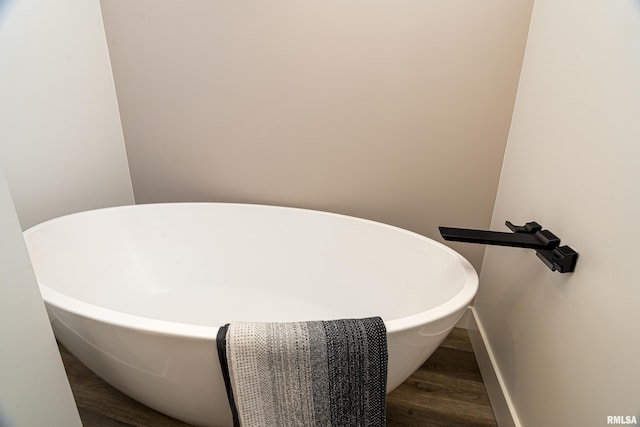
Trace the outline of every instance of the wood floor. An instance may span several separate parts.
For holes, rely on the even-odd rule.
[[[468,337],[467,331],[462,329],[454,329],[447,339],[420,369],[399,387],[387,396],[387,427],[494,427],[496,424]],[[119,392],[92,373],[64,348],[60,345],[61,354],[84,427],[185,427],[189,425],[163,415],[131,399]]]

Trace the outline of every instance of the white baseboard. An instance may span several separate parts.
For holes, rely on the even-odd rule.
[[[521,427],[521,426],[499,370],[497,368],[494,356],[486,338],[482,325],[478,322],[473,307],[469,307],[465,314],[456,326],[467,329],[469,334],[474,352],[492,407],[497,423],[499,427]]]
[[[476,323],[474,318],[474,314],[471,307],[469,306],[455,326],[455,327],[470,330],[468,329],[477,328]]]

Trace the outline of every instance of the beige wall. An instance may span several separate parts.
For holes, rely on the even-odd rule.
[[[517,98],[492,225],[498,229],[506,218],[518,223],[535,219],[580,253],[576,273],[563,275],[549,271],[531,251],[507,248],[487,248],[475,309],[521,426],[607,426],[607,416],[635,416],[640,423],[640,347],[638,315],[640,284],[636,270],[640,256],[640,143],[640,3],[636,0],[536,0]]]
[[[435,238],[438,224],[485,228],[490,222],[531,10],[531,0],[439,1],[302,1],[292,0],[227,2],[211,0],[101,0],[135,195],[137,203],[192,200],[229,201],[288,205],[334,211],[391,223]],[[454,244],[477,268],[481,264],[483,247]]]
[[[66,0],[55,2],[44,0],[12,0],[0,9],[0,166],[4,171],[23,228],[65,214],[100,207],[133,203],[133,194],[99,3],[95,0]]]

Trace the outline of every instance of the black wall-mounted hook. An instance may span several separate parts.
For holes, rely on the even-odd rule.
[[[553,271],[565,273],[574,271],[578,256],[576,252],[568,246],[560,246],[560,239],[548,230],[544,230],[537,222],[529,222],[522,226],[516,226],[509,221],[505,223],[512,233],[445,227],[439,227],[440,233],[445,240],[473,243],[517,247],[535,249],[538,257]]]

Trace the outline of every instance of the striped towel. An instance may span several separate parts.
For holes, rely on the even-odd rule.
[[[369,427],[384,426],[387,370],[387,349],[385,325],[380,317],[326,321],[282,323],[262,323],[240,322],[228,324],[220,328],[217,338],[218,354],[236,427],[304,427],[308,426]]]

